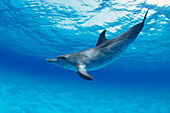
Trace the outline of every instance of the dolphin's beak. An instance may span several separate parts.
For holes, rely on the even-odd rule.
[[[49,62],[54,62],[58,60],[55,58],[53,59],[45,59]]]

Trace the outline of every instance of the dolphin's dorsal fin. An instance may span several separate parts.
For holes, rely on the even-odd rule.
[[[77,64],[76,67],[78,72],[77,73],[80,77],[86,80],[93,80],[90,78],[95,78],[89,75],[84,67],[86,66]]]
[[[105,37],[105,34],[106,30],[104,30],[100,35],[98,41],[96,45],[97,46],[101,44],[107,40]]]

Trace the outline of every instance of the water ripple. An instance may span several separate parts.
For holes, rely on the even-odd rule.
[[[131,59],[135,62],[145,61],[146,62],[170,62],[170,46],[169,35],[168,33],[170,28],[169,23],[170,18],[169,13],[170,13],[169,8],[168,2],[158,2],[151,3],[150,0],[144,1],[136,0],[138,1],[130,1],[108,0],[104,1],[84,0],[64,1],[66,0],[59,1],[47,0],[26,0],[24,1],[20,0],[14,1],[16,0],[1,0],[0,7],[0,31],[2,32],[0,36],[0,41],[4,43],[0,45],[5,47],[21,53],[45,58],[58,55],[77,51],[89,48],[95,46],[99,35],[102,30],[107,29],[106,35],[108,39],[113,38],[117,36],[125,31],[131,26],[141,21],[147,8],[151,9],[150,10],[146,22],[145,26],[135,42],[122,56],[118,61],[127,62],[132,61],[126,59]],[[63,46],[66,49],[63,52]]]

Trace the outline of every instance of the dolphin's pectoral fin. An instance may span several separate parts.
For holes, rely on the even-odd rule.
[[[91,76],[87,73],[87,72],[83,65],[76,65],[77,70],[78,70],[77,74],[82,78],[86,80],[93,80],[90,78],[95,78]]]
[[[86,76],[79,72],[76,72],[80,77],[86,80],[90,80],[88,81],[93,80],[91,78]]]
[[[97,46],[101,44],[107,40],[105,37],[105,34],[106,30],[104,30],[100,35],[98,41],[96,45]]]

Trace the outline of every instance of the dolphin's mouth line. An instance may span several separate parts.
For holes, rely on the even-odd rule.
[[[58,60],[57,59],[45,59],[49,62],[53,62]]]

